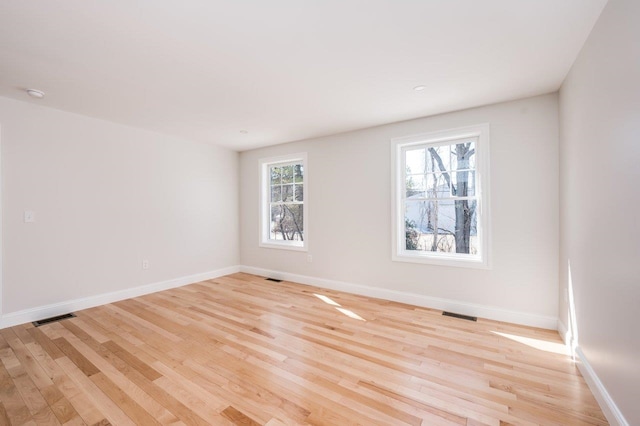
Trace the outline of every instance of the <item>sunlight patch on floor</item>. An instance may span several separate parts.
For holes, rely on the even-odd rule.
[[[336,306],[342,306],[330,298],[324,295],[318,294],[314,294],[314,296],[315,296],[324,302],[331,305]]]
[[[335,306],[338,311],[347,316],[353,319],[363,321],[367,321],[357,314],[350,310],[340,307],[342,306],[330,298],[324,295],[318,294],[313,294],[318,298],[327,304]]]
[[[562,343],[558,342],[551,342],[544,340],[521,336],[500,332],[495,331],[491,331],[491,333],[504,337],[511,340],[521,343],[533,348],[544,351],[549,352],[565,355],[570,355],[570,351],[568,347]]]
[[[347,309],[336,307],[336,309],[345,315],[351,318],[356,319],[362,321],[366,321],[366,320],[355,313]]]

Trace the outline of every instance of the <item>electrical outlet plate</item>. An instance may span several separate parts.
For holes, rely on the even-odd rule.
[[[35,212],[30,210],[25,210],[24,213],[24,222],[26,223],[30,223],[35,222]]]

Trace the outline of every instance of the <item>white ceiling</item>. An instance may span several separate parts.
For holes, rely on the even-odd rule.
[[[112,0],[1,0],[0,5],[0,95],[190,139],[241,150],[341,132],[554,91],[558,89],[607,0],[201,0]],[[47,92],[43,100],[27,98],[24,88],[35,88]],[[419,84],[427,87],[419,93],[412,89]]]

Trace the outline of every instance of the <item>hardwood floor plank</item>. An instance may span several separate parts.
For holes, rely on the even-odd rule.
[[[16,334],[10,335],[11,330],[2,330],[7,333],[2,334],[12,349],[14,354],[24,370],[37,388],[44,388],[53,384],[49,376],[35,359],[25,344],[33,343],[32,339],[24,343]],[[27,332],[25,336],[30,336]]]
[[[12,348],[8,347],[0,351],[0,358],[9,376],[20,395],[22,400],[28,409],[29,413],[33,415],[48,406],[46,402],[39,391],[38,387],[27,373],[27,369],[32,365],[25,366],[16,355]],[[7,338],[11,339],[12,334],[11,330],[2,330],[3,338]]]
[[[467,423],[467,419],[465,418],[434,407],[423,402],[383,387],[375,383],[363,381],[359,381],[358,385],[364,388],[367,388],[375,392],[413,407],[424,413],[430,420],[435,423],[437,419],[434,419],[434,417],[442,418],[448,424],[458,424],[463,425]]]
[[[86,423],[91,424],[103,419],[103,417],[60,367],[49,355],[49,354],[40,344],[55,346],[44,333],[40,333],[38,338],[34,338],[33,342],[26,345],[36,361],[37,361],[53,382],[53,385],[40,390],[43,396],[49,405],[52,411],[61,423],[82,424]],[[63,358],[64,353],[60,352]]]
[[[138,423],[140,419],[144,419],[144,414],[140,414],[139,406],[154,418],[166,423],[171,423],[177,420],[174,416],[136,385],[128,379],[126,372],[126,363],[75,325],[67,322],[64,326],[71,332],[65,336],[87,359],[99,368],[103,377],[94,380],[96,375],[91,376],[92,380],[133,419]]]
[[[131,424],[201,425],[217,424],[307,425],[527,425],[608,424],[572,359],[565,354],[552,352],[563,349],[557,332],[480,319],[476,323],[442,316],[441,311],[291,283],[274,283],[254,275],[239,273],[78,312],[77,317],[35,328],[29,323],[0,331],[0,424],[126,425]]]
[[[84,374],[80,367],[74,363],[70,358],[64,357],[57,360],[58,363],[67,374],[90,400],[105,418],[109,420],[112,424],[123,425],[134,425],[135,423],[125,414],[123,410],[98,388],[92,380]]]
[[[189,392],[194,387],[193,384],[184,386],[180,383],[163,376],[154,382],[156,385],[167,392],[170,392],[182,404],[194,412],[199,417],[206,420],[204,424],[209,424],[213,423],[223,425],[229,425],[232,424],[219,414],[221,410],[217,403],[212,407],[208,402],[205,396],[201,394]]]
[[[89,377],[100,372],[100,370],[87,359],[72,345],[63,337],[59,337],[52,341],[56,344],[56,345],[66,356],[70,360],[88,377]]]
[[[0,425],[10,425],[11,423],[7,412],[3,402],[0,402]]]
[[[37,425],[60,426],[61,424],[56,417],[52,411],[47,405],[40,410],[32,415],[31,420]]]
[[[138,404],[127,394],[110,380],[102,373],[99,373],[91,376],[91,380],[114,402],[138,425],[161,425],[154,417],[141,406]]]
[[[86,394],[82,393],[78,393],[67,397],[70,403],[79,415],[77,416],[67,422],[78,423],[78,418],[82,419],[82,423],[89,425],[97,424],[105,421],[104,416],[91,400],[90,400]]]
[[[130,352],[126,350],[121,346],[110,340],[103,343],[105,347],[115,354],[121,359],[130,367],[138,371],[146,378],[151,381],[161,377],[161,374],[143,361],[138,358]]]
[[[58,388],[58,387],[53,384],[40,390],[49,407],[60,423],[66,423],[78,415],[78,414],[69,401],[64,396]]]
[[[2,403],[3,409],[10,421],[10,423],[21,424],[27,421],[32,416],[15,384],[9,373],[6,369],[3,361],[0,365],[0,403]],[[4,340],[0,336],[0,358],[4,358],[6,352],[10,351],[10,349]],[[6,345],[6,347],[1,346]]]
[[[137,327],[143,330],[147,333],[153,333],[174,343],[180,342],[182,339],[178,336],[163,328],[151,322],[140,316],[134,314],[120,307],[121,306],[126,306],[126,301],[124,302],[118,302],[120,306],[116,304],[106,305],[104,306],[126,320],[132,321]],[[162,321],[162,325],[166,326],[171,323],[168,321]]]
[[[28,330],[29,334],[33,337],[34,341],[40,345],[47,353],[54,360],[63,356],[65,356],[63,352],[46,336],[40,328],[32,328]]]
[[[236,425],[259,426],[261,425],[254,421],[243,413],[231,406],[230,406],[222,411],[222,415],[231,421]]]
[[[137,370],[121,365],[114,365],[124,374],[136,385],[185,424],[194,425],[208,425],[208,421],[199,416],[188,407],[179,401],[167,391],[158,386]],[[173,422],[178,425],[181,422]],[[163,377],[160,374],[158,378]]]

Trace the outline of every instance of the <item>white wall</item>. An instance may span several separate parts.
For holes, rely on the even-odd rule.
[[[0,98],[0,120],[2,160],[2,210],[3,250],[2,311],[3,315],[83,298],[87,298],[236,265],[239,257],[238,240],[238,153],[198,143],[194,143],[32,104]],[[23,213],[27,208],[36,212],[36,223],[23,223]],[[150,259],[150,269],[143,272],[141,265],[142,258]]]
[[[558,123],[557,96],[553,94],[388,125],[348,133],[243,152],[240,157],[241,192],[240,197],[241,265],[367,286],[374,294],[388,296],[393,291],[422,297],[408,299],[417,302],[448,304],[431,298],[442,298],[460,303],[451,306],[484,316],[489,315],[477,305],[493,307],[523,315],[495,317],[555,328],[558,305]],[[390,138],[477,124],[490,122],[491,148],[492,270],[484,270],[391,262],[391,225]],[[295,152],[308,152],[309,217],[307,223],[309,250],[314,262],[307,263],[307,253],[258,247],[258,159]]]
[[[630,424],[640,424],[640,330],[637,317],[640,306],[640,158],[640,29],[640,3],[636,0],[610,0],[563,84],[560,95],[561,151],[561,287],[560,320],[568,330],[574,329],[570,316],[569,303],[565,302],[565,291],[571,279],[573,291],[579,348],[597,376]]]

